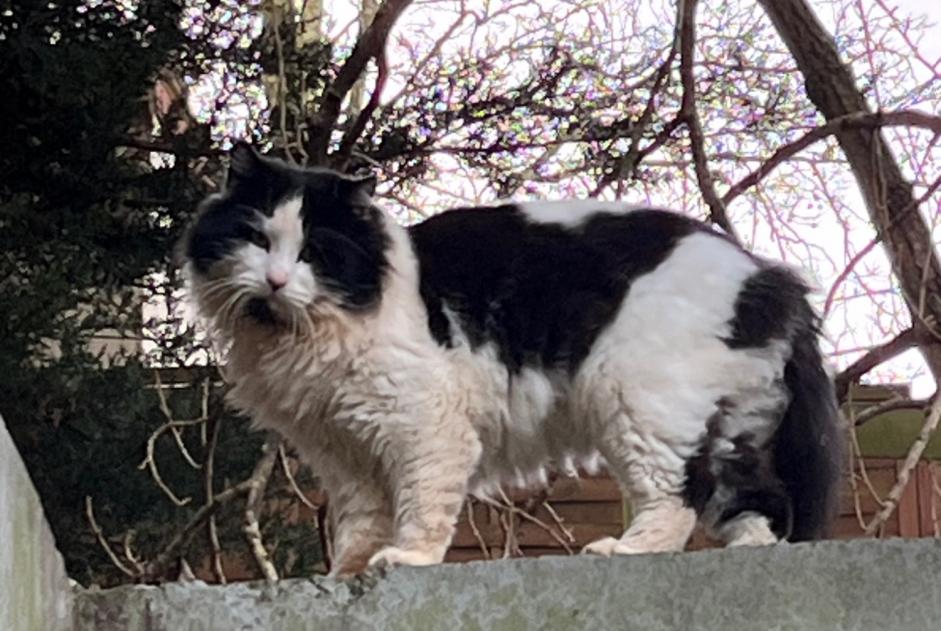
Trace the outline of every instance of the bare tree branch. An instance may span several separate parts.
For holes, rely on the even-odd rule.
[[[123,573],[128,576],[133,577],[139,573],[140,567],[130,568],[124,564],[113,550],[104,535],[101,527],[97,522],[94,515],[92,498],[86,495],[85,504],[86,518],[101,547],[105,552],[113,564]]]
[[[941,418],[941,396],[935,396],[935,399],[927,416],[918,437],[911,446],[899,471],[896,482],[886,497],[882,508],[866,526],[865,533],[872,536],[894,512],[909,481],[911,474],[917,465]]]
[[[214,473],[215,453],[218,442],[221,426],[221,417],[206,422],[211,425],[209,432],[209,436],[206,446],[206,454],[203,461],[205,498],[206,502],[211,502],[214,495]],[[221,549],[215,515],[210,515],[207,524],[207,536],[210,548],[212,570],[217,581],[221,584],[226,584],[227,580],[222,563]]]
[[[661,94],[666,79],[669,75],[673,67],[678,49],[678,42],[675,36],[666,58],[654,73],[649,95],[642,114],[630,127],[628,138],[630,144],[628,149],[618,161],[617,166],[601,178],[591,196],[597,196],[608,185],[614,181],[618,182],[619,188],[624,179],[636,170],[644,154],[641,153],[640,141],[645,131],[649,128],[657,101]]]
[[[852,129],[900,126],[924,128],[941,135],[941,116],[936,116],[914,110],[902,110],[891,112],[877,112],[873,113],[861,112],[851,113],[834,119],[805,133],[802,137],[779,148],[756,169],[728,189],[721,199],[727,205],[749,188],[757,184],[781,164],[818,141],[832,135]]]
[[[709,209],[709,215],[712,222],[720,227],[737,242],[741,242],[728,217],[725,205],[716,193],[712,176],[710,172],[704,146],[704,136],[696,108],[695,81],[693,69],[695,50],[695,16],[698,0],[679,0],[677,26],[679,30],[681,62],[680,69],[683,92],[681,113],[689,132],[691,148],[693,154],[695,170],[701,193]]]
[[[870,350],[833,378],[838,399],[842,402],[846,399],[850,386],[862,376],[881,364],[918,345],[919,341],[919,336],[914,328],[909,328],[890,340]]]
[[[310,135],[307,145],[307,151],[311,164],[323,166],[327,161],[327,152],[332,132],[340,114],[342,102],[364,71],[369,60],[376,58],[384,48],[391,29],[398,18],[412,0],[386,0],[379,8],[372,23],[360,36],[351,53],[340,70],[336,78],[326,90],[318,110],[312,118],[310,125]]]
[[[246,502],[243,530],[251,550],[260,570],[268,581],[278,581],[278,575],[262,540],[258,518],[261,511],[261,503],[277,457],[280,439],[271,434],[262,447],[262,456],[256,464],[255,468],[249,480],[252,484]]]
[[[175,559],[178,552],[192,537],[208,518],[216,512],[222,505],[239,496],[248,493],[256,483],[250,478],[217,494],[208,502],[201,507],[155,558],[144,565],[141,577],[145,580],[154,580],[158,578],[169,564]]]
[[[899,410],[924,410],[928,404],[928,401],[921,399],[911,399],[902,397],[898,397],[884,401],[868,407],[858,412],[854,412],[852,415],[854,427],[859,427],[872,420],[886,413]]]
[[[380,50],[376,58],[377,70],[376,82],[368,103],[359,113],[352,126],[348,128],[332,161],[334,168],[343,171],[347,169],[351,153],[380,102],[380,98],[388,76],[388,67],[384,50]]]
[[[866,203],[870,218],[883,242],[914,322],[929,326],[934,322],[941,322],[941,266],[929,226],[918,212],[911,212],[915,201],[911,184],[905,179],[895,158],[889,150],[880,129],[856,128],[839,131],[836,136],[856,178]],[[832,37],[821,24],[806,0],[759,0],[793,56],[804,77],[808,96],[821,113],[830,121],[852,114],[867,113],[871,111],[850,70],[843,62]],[[941,343],[924,343],[921,350],[936,381],[941,380]],[[920,296],[928,297],[922,305]]]

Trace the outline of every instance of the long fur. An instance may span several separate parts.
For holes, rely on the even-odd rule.
[[[486,493],[503,484],[544,484],[547,472],[606,463],[635,507],[635,519],[622,537],[594,542],[586,550],[607,555],[682,549],[698,520],[731,545],[767,544],[785,538],[800,540],[822,536],[832,512],[839,470],[840,434],[832,387],[824,373],[805,285],[790,271],[750,255],[705,225],[671,212],[589,202],[517,205],[449,211],[405,231],[370,201],[371,182],[323,170],[303,170],[259,156],[240,144],[225,192],[208,200],[184,242],[190,291],[225,359],[230,401],[258,424],[281,432],[324,479],[330,495],[337,575],[357,572],[369,565],[440,563],[466,493]]]

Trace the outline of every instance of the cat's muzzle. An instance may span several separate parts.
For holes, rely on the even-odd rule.
[[[268,299],[260,297],[253,297],[246,304],[245,313],[250,317],[262,324],[269,325],[277,325],[282,321],[276,313]]]

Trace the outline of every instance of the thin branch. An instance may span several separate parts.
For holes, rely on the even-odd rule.
[[[873,518],[864,530],[867,535],[872,535],[881,527],[894,512],[909,481],[912,472],[917,465],[941,419],[941,394],[935,398],[918,437],[911,446],[900,470],[895,484],[890,491],[885,500],[885,504],[882,508]]]
[[[333,159],[333,166],[338,170],[343,171],[347,169],[350,156],[355,145],[361,136],[368,122],[379,105],[381,94],[387,81],[388,67],[384,50],[380,50],[376,57],[377,73],[375,85],[367,104],[359,113],[353,124],[344,135]]]
[[[598,195],[607,185],[616,180],[620,184],[629,172],[633,173],[637,168],[642,157],[640,143],[641,137],[650,125],[657,100],[660,95],[665,81],[673,67],[678,49],[676,37],[673,42],[665,59],[657,69],[654,75],[652,86],[643,112],[630,130],[629,138],[630,144],[627,151],[618,161],[617,168],[606,174],[601,179],[592,194],[593,197]]]
[[[526,511],[513,504],[501,489],[500,492],[502,503],[488,498],[480,498],[481,501],[501,510],[508,512],[534,524],[546,532],[570,554],[574,554],[566,538],[572,534],[564,530],[566,537],[561,536],[553,527]]]
[[[308,499],[299,486],[290,468],[286,452],[283,443],[278,445],[278,454],[282,467],[282,471],[294,494],[302,503],[316,513],[319,507]]]
[[[193,468],[198,469],[202,467],[191,455],[183,442],[179,429],[205,424],[208,420],[208,401],[210,384],[208,378],[203,381],[202,386],[201,412],[198,418],[186,420],[176,420],[173,416],[163,386],[159,370],[154,370],[154,389],[158,397],[160,409],[167,421],[151,434],[148,438],[145,457],[137,467],[141,470],[147,468],[155,482],[158,486],[171,501],[178,506],[183,506],[189,503],[192,498],[181,498],[176,495],[163,480],[156,462],[155,451],[156,443],[162,434],[168,431],[172,434],[177,445],[183,457]]]
[[[898,397],[867,407],[853,415],[853,427],[859,427],[872,420],[886,413],[897,410],[910,409],[924,410],[928,403],[925,399],[913,399]]]
[[[112,549],[104,535],[102,529],[95,519],[92,500],[91,496],[85,496],[85,509],[88,522],[100,545],[112,562],[121,572],[130,577],[136,576],[139,568],[131,569],[126,566]]]
[[[348,57],[334,80],[324,93],[319,109],[312,118],[307,149],[312,165],[322,165],[326,164],[327,152],[332,132],[340,114],[343,101],[365,69],[369,60],[376,58],[384,48],[391,29],[398,18],[412,0],[386,0],[378,9],[370,26],[361,34]]]
[[[220,417],[211,422],[209,437],[206,447],[206,454],[204,458],[204,485],[206,501],[211,502],[214,495],[214,470],[215,452],[218,442],[222,421]],[[207,524],[207,535],[211,552],[211,563],[213,572],[216,579],[220,584],[226,584],[227,580],[224,570],[221,557],[221,549],[215,515],[210,515]]]
[[[491,559],[492,557],[489,549],[476,523],[476,520],[474,506],[474,501],[472,498],[468,498],[466,506],[468,523],[482,553],[485,559]]]
[[[558,528],[570,543],[574,544],[576,541],[575,537],[571,530],[565,525],[563,520],[548,501],[543,501],[542,505],[550,515]]]
[[[677,9],[677,24],[680,35],[680,72],[683,89],[681,112],[689,132],[691,147],[697,179],[702,196],[708,207],[711,221],[720,227],[736,242],[741,242],[728,217],[725,205],[716,193],[704,146],[704,136],[696,108],[695,83],[693,68],[695,49],[695,16],[698,0],[680,0]]]
[[[156,557],[145,565],[141,575],[144,579],[151,580],[157,577],[168,564],[175,558],[177,553],[192,537],[195,533],[205,522],[211,516],[225,503],[241,495],[249,492],[255,485],[255,481],[250,478],[223,491],[216,495],[193,515],[190,520],[174,537]]]
[[[937,134],[941,134],[941,117],[913,110],[901,110],[893,112],[881,112],[871,113],[859,112],[845,115],[834,119],[825,124],[811,130],[798,139],[779,148],[756,169],[728,189],[721,199],[727,205],[749,188],[756,185],[778,166],[816,142],[825,138],[851,129],[888,127],[895,126],[917,127],[933,131]]]
[[[278,581],[278,575],[262,540],[258,519],[265,490],[278,454],[278,446],[281,440],[271,434],[262,447],[262,456],[257,463],[249,480],[251,484],[245,508],[243,530],[254,558],[267,581]]]
[[[919,343],[919,337],[914,328],[909,328],[890,340],[871,349],[833,378],[838,400],[842,401],[846,399],[851,384],[870,371],[885,362],[914,347]]]

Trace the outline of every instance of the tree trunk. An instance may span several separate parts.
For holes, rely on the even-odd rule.
[[[941,269],[928,226],[918,211],[911,184],[906,181],[879,128],[869,129],[859,128],[840,132],[836,136],[862,191],[871,220],[885,247],[894,272],[910,309],[915,328],[926,333],[922,351],[937,383],[941,377],[941,338],[937,333],[941,317]],[[871,111],[848,66],[842,63],[832,37],[821,24],[806,0],[758,0],[792,54],[804,77],[807,94],[819,111],[829,120],[851,113]]]

